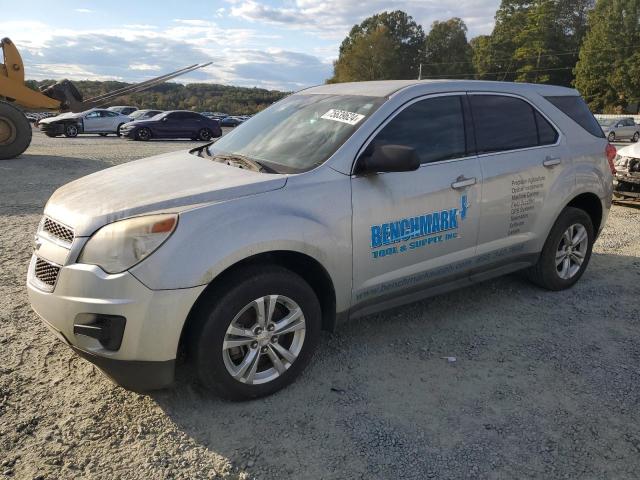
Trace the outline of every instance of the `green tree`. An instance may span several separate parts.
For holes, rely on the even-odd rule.
[[[593,0],[503,0],[495,15],[496,23],[491,35],[471,42],[474,51],[473,59],[477,74],[476,78],[550,83],[570,86],[573,80],[572,70],[577,60],[577,53],[585,34],[586,28],[587,13],[593,6]]]
[[[640,0],[598,0],[594,9],[589,16],[589,29],[581,49],[575,71],[576,78],[575,85],[585,98],[593,111],[608,112],[620,112],[631,103],[636,103],[640,98],[640,29]]]
[[[334,75],[328,82],[339,82],[384,79],[400,79],[417,78],[418,72],[418,65],[420,61],[425,37],[422,27],[415,22],[412,17],[401,11],[379,13],[366,19],[360,25],[354,25],[349,34],[340,45],[339,57],[334,64]],[[374,54],[374,58],[367,58]]]
[[[452,18],[445,21],[435,21],[432,25],[430,32],[426,35],[424,53],[425,63],[423,69],[423,78],[451,76],[461,78],[473,78],[473,51],[467,40],[467,28],[464,22],[459,18]]]

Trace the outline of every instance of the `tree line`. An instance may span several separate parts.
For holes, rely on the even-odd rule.
[[[624,111],[638,111],[640,99],[640,0],[502,0],[495,16],[495,25],[491,33],[467,40],[467,25],[459,18],[433,22],[428,32],[404,11],[385,12],[371,16],[353,27],[340,46],[338,59],[334,63],[334,75],[327,82],[425,78],[452,78],[544,83],[575,87],[581,92],[593,111],[608,113],[620,113]]]
[[[254,114],[286,96],[288,92],[274,91],[257,88],[250,88],[213,84],[194,83],[185,85],[174,83],[164,83],[145,91],[122,96],[111,103],[116,105],[131,105],[140,108],[168,110],[181,109],[199,111],[212,111],[229,113],[233,115]],[[115,81],[73,81],[85,99],[110,92],[131,84]],[[37,90],[56,82],[52,80],[32,81],[25,82],[31,87]]]

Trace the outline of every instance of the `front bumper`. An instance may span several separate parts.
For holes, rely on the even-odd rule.
[[[136,128],[122,128],[121,126],[120,132],[120,136],[123,137],[130,138],[134,138],[135,134]]]
[[[44,291],[35,276],[35,264],[37,257],[33,255],[27,281],[29,297],[32,307],[50,329],[81,356],[95,364],[117,383],[128,389],[139,390],[160,388],[169,385],[173,379],[173,371],[180,337],[184,323],[191,308],[205,286],[184,289],[155,291],[148,288],[128,272],[117,274],[108,274],[95,265],[71,264],[61,267],[53,292]],[[126,322],[121,342],[117,350],[110,350],[95,337],[74,333],[74,325],[79,319],[92,316],[82,314],[93,314],[124,317]]]
[[[62,135],[64,132],[64,125],[61,123],[42,123],[38,125],[41,131],[48,134],[55,135]]]

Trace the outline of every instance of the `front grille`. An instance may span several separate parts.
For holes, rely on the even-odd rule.
[[[45,218],[43,226],[43,231],[47,232],[50,235],[63,241],[67,243],[72,243],[74,238],[74,234],[73,230],[49,218]]]
[[[48,262],[40,258],[36,258],[35,267],[34,273],[36,278],[41,282],[51,287],[55,286],[59,272],[61,267],[54,264]]]

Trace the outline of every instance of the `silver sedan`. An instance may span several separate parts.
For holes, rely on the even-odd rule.
[[[626,118],[616,119],[601,119],[599,122],[605,134],[610,142],[621,140],[629,140],[636,143],[640,138],[640,125],[637,125],[631,117]]]

